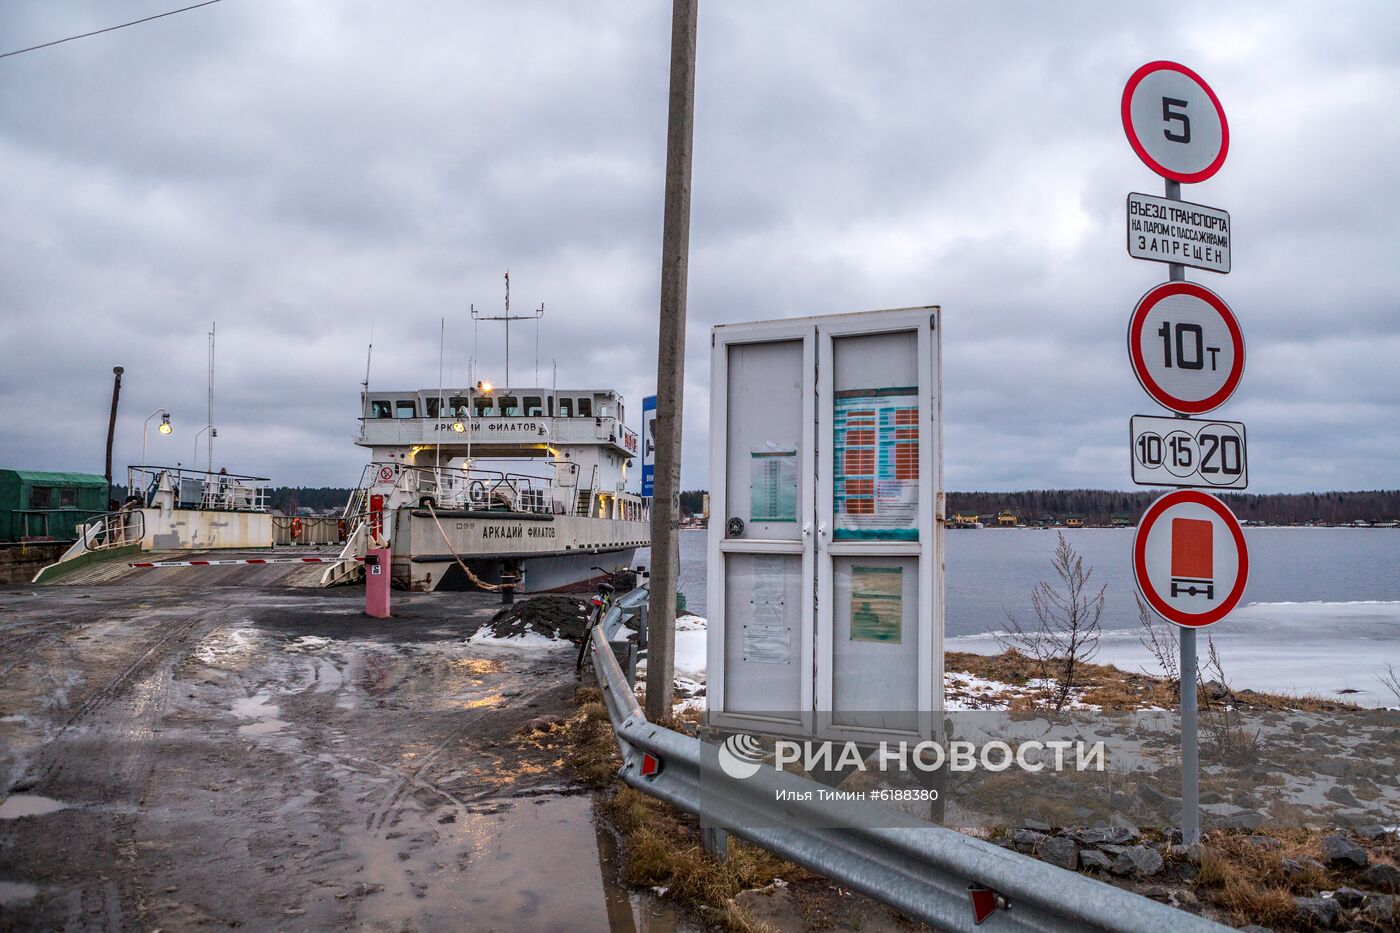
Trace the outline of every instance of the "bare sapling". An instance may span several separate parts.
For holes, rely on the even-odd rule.
[[[1159,618],[1146,604],[1140,595],[1135,594],[1140,626],[1138,640],[1154,659],[1161,672],[1161,676],[1179,690],[1180,673],[1178,653],[1177,634],[1175,627]],[[1148,675],[1154,672],[1144,670]]]
[[[997,636],[1002,648],[1019,652],[1031,659],[1042,673],[1042,679],[1054,682],[1049,704],[1057,711],[1063,710],[1081,684],[1083,668],[1097,654],[1106,586],[1092,587],[1093,568],[1084,566],[1083,560],[1060,532],[1051,564],[1059,581],[1040,581],[1032,591],[1031,601],[1036,623],[1028,629],[1008,613],[1007,631]]]
[[[1395,696],[1397,702],[1400,702],[1400,673],[1397,672],[1393,665],[1387,664],[1384,673],[1378,676],[1382,686]]]

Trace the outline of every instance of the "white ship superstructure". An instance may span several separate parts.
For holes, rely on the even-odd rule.
[[[629,565],[637,548],[650,543],[645,500],[625,489],[628,471],[639,456],[638,434],[626,427],[623,399],[615,391],[532,388],[493,389],[485,384],[463,389],[371,390],[362,393],[362,414],[356,443],[370,450],[370,461],[345,513],[356,530],[346,552],[384,542],[391,549],[394,584],[419,591],[520,581],[525,592],[540,592],[579,584],[599,575],[597,567],[612,570]]]

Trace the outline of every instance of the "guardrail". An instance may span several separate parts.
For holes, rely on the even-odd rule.
[[[840,829],[802,828],[831,818],[816,810],[823,785],[766,766],[750,779],[726,782],[723,793],[701,792],[701,741],[647,721],[601,627],[594,627],[589,650],[623,761],[618,775],[626,784],[701,818],[702,827],[718,827],[941,930],[1108,930],[1135,933],[1191,933],[1229,929],[1202,918],[984,841],[872,803],[845,803],[842,817],[853,825]],[[974,919],[972,890],[995,897],[1000,908],[979,923]],[[775,801],[780,790],[788,791],[779,813]],[[859,818],[869,808],[870,820]]]

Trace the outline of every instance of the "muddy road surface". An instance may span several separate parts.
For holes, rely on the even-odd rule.
[[[470,642],[469,637],[499,607],[496,599],[474,594],[396,594],[394,620],[365,618],[359,592],[211,587],[190,591],[96,587],[6,587],[0,595],[0,929],[144,930],[237,927],[255,930],[342,928],[381,930],[665,930],[678,926],[663,904],[619,888],[611,837],[594,822],[591,797],[571,783],[561,744],[543,740],[530,721],[568,713],[574,686],[571,645],[517,649]]]

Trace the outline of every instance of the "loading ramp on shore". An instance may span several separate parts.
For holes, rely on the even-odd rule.
[[[282,588],[291,587],[320,587],[329,562],[337,561],[341,553],[341,545],[315,548],[175,550],[151,551],[108,559],[77,568],[54,581],[54,585],[110,585],[173,588],[223,586]],[[136,566],[132,564],[167,564],[171,566]],[[314,558],[313,563],[300,558]]]

